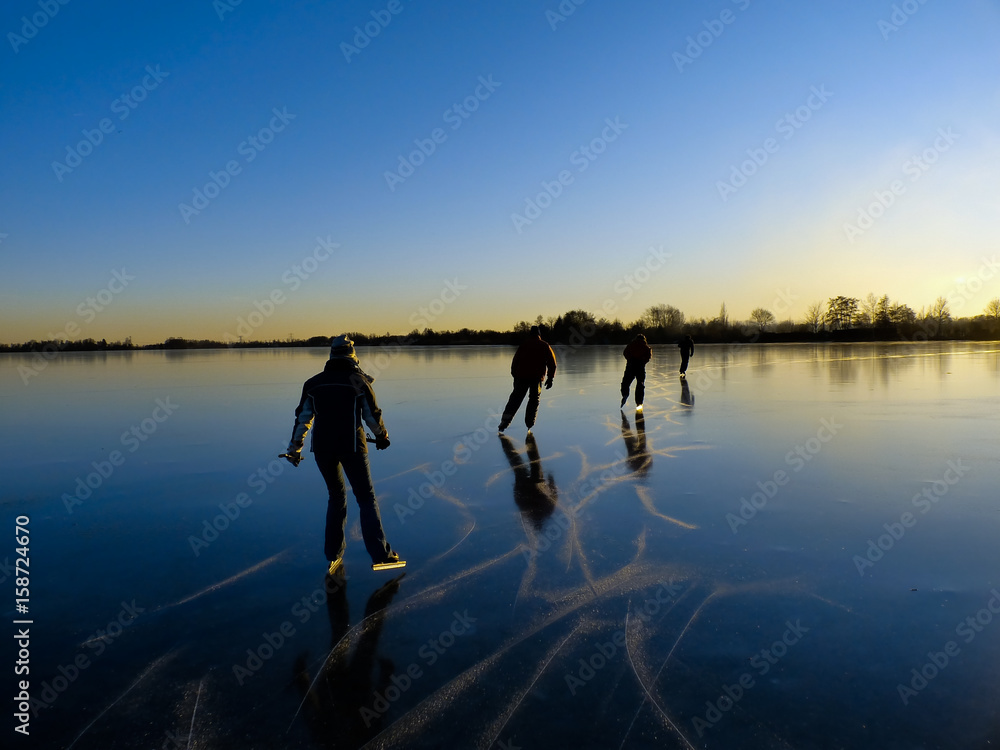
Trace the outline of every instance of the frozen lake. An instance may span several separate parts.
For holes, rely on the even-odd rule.
[[[496,415],[510,393],[510,348],[415,348],[392,352],[359,348],[362,366],[371,373],[393,446],[370,457],[387,538],[409,563],[404,571],[371,572],[350,495],[346,581],[327,585],[322,545],[325,487],[311,455],[296,469],[274,457],[286,447],[302,382],[323,368],[325,349],[61,354],[24,384],[17,370],[34,360],[18,355],[1,356],[3,501],[8,532],[3,550],[7,621],[30,618],[30,693],[38,708],[25,747],[40,748],[685,748],[976,748],[1000,741],[996,676],[1000,647],[1000,344],[988,343],[697,346],[685,390],[677,376],[677,347],[656,347],[647,375],[645,412],[618,409],[622,347],[556,348],[559,369],[528,440],[520,413],[504,439],[496,434]],[[14,611],[15,524],[20,516],[30,531],[30,613]]]

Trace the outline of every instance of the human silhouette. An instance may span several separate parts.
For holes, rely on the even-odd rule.
[[[647,446],[643,411],[637,411],[635,417],[636,432],[633,432],[627,417],[623,412],[621,430],[626,449],[628,463],[634,473],[642,476],[647,473],[652,464],[652,457]]]
[[[556,508],[558,497],[556,486],[553,478],[550,473],[547,482],[543,479],[540,456],[534,436],[529,433],[525,439],[528,461],[527,466],[511,439],[505,435],[501,435],[501,444],[514,475],[514,500],[522,515],[537,531],[541,531],[543,524]]]
[[[622,353],[627,362],[621,384],[621,407],[624,407],[629,395],[630,386],[634,379],[636,383],[635,392],[635,402],[637,409],[641,409],[644,401],[644,392],[645,368],[651,357],[651,350],[644,335],[640,333],[626,346]]]
[[[377,658],[377,644],[384,622],[386,609],[399,589],[400,576],[388,581],[369,597],[354,649],[348,654],[349,644],[343,649],[336,648],[351,629],[344,568],[340,566],[336,572],[326,577],[327,609],[331,627],[331,651],[313,678],[309,676],[306,653],[297,657],[294,667],[294,681],[303,697],[303,717],[311,733],[321,747],[336,750],[361,747],[381,731],[385,712],[379,700],[391,683],[395,665],[390,660]]]
[[[679,370],[681,377],[686,377],[686,370],[688,366],[688,361],[694,350],[694,343],[690,334],[687,334],[678,344],[681,355],[681,362]]]
[[[328,489],[329,496],[326,516],[324,549],[331,574],[340,565],[346,548],[345,529],[348,509],[344,474],[346,474],[360,509],[360,522],[365,545],[374,565],[399,563],[399,558],[386,540],[371,477],[364,424],[372,430],[377,450],[385,450],[391,444],[371,384],[374,379],[361,370],[353,343],[347,335],[332,339],[330,357],[323,371],[306,381],[295,414],[295,424],[285,457],[296,468],[302,460],[301,452],[307,433],[313,428],[311,450]]]
[[[531,326],[528,338],[519,347],[512,360],[511,373],[514,380],[512,392],[504,409],[498,429],[500,433],[507,429],[517,412],[525,396],[528,395],[528,402],[525,413],[525,423],[529,431],[533,427],[537,415],[542,384],[547,372],[545,387],[551,389],[556,368],[556,363],[553,352],[548,343],[542,340],[539,327]]]

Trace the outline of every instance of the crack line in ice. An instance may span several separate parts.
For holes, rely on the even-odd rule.
[[[453,700],[458,692],[464,690],[466,685],[492,666],[509,651],[549,627],[574,614],[582,607],[599,599],[605,594],[617,594],[623,591],[637,590],[641,586],[646,586],[657,579],[640,569],[636,569],[634,562],[596,582],[598,591],[594,594],[563,605],[534,624],[529,624],[527,631],[515,636],[491,655],[474,664],[426,697],[399,717],[363,746],[369,747],[389,731],[397,735],[415,732],[430,719],[424,717],[401,724],[405,718],[416,712],[426,717],[428,711],[437,711],[436,707]],[[645,528],[638,542],[640,553],[644,547]],[[579,594],[580,588],[573,593]],[[386,747],[382,743],[377,747]]]
[[[237,581],[260,570],[265,567],[270,565],[277,561],[288,553],[292,548],[290,547],[220,582],[211,585],[202,590],[176,602],[169,604],[163,605],[151,611],[151,613],[182,605]]]
[[[191,722],[189,730],[189,735],[187,745],[188,750],[190,750],[196,714],[199,702],[204,679],[199,681],[198,693],[197,691],[195,706],[192,713]]]
[[[520,697],[507,713],[506,717],[501,725],[495,732],[493,736],[484,747],[491,748],[507,724],[543,673],[544,673],[552,659],[559,653],[567,641],[579,630],[583,623],[581,621],[559,644],[545,661],[529,684],[522,693]]]
[[[469,521],[470,525],[464,536],[459,541],[446,551],[428,560],[424,566],[428,566],[447,556],[465,541],[476,527],[476,520],[470,515]]]
[[[641,678],[636,667],[630,651],[628,633],[629,614],[627,610],[625,621],[625,646],[630,666],[635,676],[646,696],[636,712],[623,739],[619,749],[623,748],[629,734],[646,700],[648,700],[653,704],[690,750],[695,750],[693,746],[665,711],[655,700]],[[675,643],[664,662],[664,666],[669,658],[680,639],[692,621],[689,621]],[[698,608],[692,618],[696,616],[701,607]],[[658,677],[660,672],[658,672],[653,685]]]
[[[494,666],[508,652],[533,636],[577,609],[549,618],[549,621],[503,645],[491,655],[482,659],[454,677],[403,714],[366,743],[359,750],[370,747],[385,734],[391,732],[399,737],[418,731],[428,718],[419,718],[404,724],[403,720],[412,713],[419,712],[425,717],[428,711],[438,712],[435,707],[451,701],[464,690],[466,685],[477,679],[481,674]],[[561,643],[552,656],[563,647]],[[573,633],[581,626],[582,622],[575,627]],[[375,746],[382,748],[387,745],[379,744]]]
[[[657,510],[649,493],[649,487],[635,486],[636,493],[643,505],[650,514],[688,530],[695,530],[699,528],[698,526],[689,524],[666,515]]]
[[[656,674],[653,678],[652,685],[656,685],[663,670],[686,633],[709,601],[717,595],[717,590],[708,595],[697,608],[691,616],[678,636]],[[626,651],[629,656],[629,661],[637,680],[643,688],[648,698],[674,728],[676,728],[672,721],[663,710],[651,697],[648,690],[643,683],[636,669],[628,647],[629,642],[628,635],[628,613],[627,611],[625,628],[626,636]],[[621,750],[644,704],[646,699],[642,700],[622,741]],[[681,734],[682,739],[691,747],[686,738]]]
[[[146,667],[137,679],[117,698],[96,716],[65,749],[70,750],[89,729],[98,721],[115,705],[143,680],[148,674],[156,669],[160,664],[172,658],[179,650],[175,649],[160,657]]]
[[[329,660],[341,645],[369,620],[379,615],[385,616],[391,613],[400,612],[426,598],[432,592],[464,578],[514,555],[520,550],[516,548],[512,551],[460,573],[442,582],[417,593],[397,605],[379,610],[364,618],[348,630],[329,651],[322,661],[324,663]],[[291,728],[317,681],[323,673],[323,669],[318,669],[316,674],[286,729],[286,734]]]
[[[426,472],[432,468],[430,462],[425,462],[391,475],[383,477],[376,480],[373,478],[374,483],[376,486],[381,482],[390,481],[417,471]]]

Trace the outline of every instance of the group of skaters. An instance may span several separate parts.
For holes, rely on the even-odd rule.
[[[328,574],[335,575],[340,571],[346,546],[347,495],[344,479],[346,475],[359,506],[362,536],[374,570],[406,566],[386,540],[370,472],[365,425],[371,430],[376,449],[383,450],[391,445],[371,383],[375,380],[362,370],[351,339],[343,334],[332,340],[330,355],[323,371],[306,381],[296,410],[292,436],[283,457],[295,466],[299,465],[306,435],[312,430],[311,450],[328,489],[324,552],[329,563]],[[555,357],[550,345],[542,339],[539,326],[532,326],[528,337],[517,349],[511,363],[513,388],[503,412],[498,429],[501,434],[509,427],[527,394],[525,424],[529,431],[535,423],[542,387],[551,388],[556,370]],[[640,411],[644,400],[645,369],[653,354],[644,335],[639,334],[624,348],[625,370],[621,383],[621,408],[627,402],[632,382],[636,382],[634,403]],[[684,378],[695,345],[688,335],[677,344],[681,352],[680,377]]]

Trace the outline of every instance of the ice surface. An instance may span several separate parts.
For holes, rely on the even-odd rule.
[[[387,537],[409,564],[400,571],[371,572],[352,499],[345,579],[326,581],[321,539],[326,490],[310,456],[296,469],[274,458],[285,449],[302,381],[321,369],[327,352],[315,350],[61,354],[24,385],[17,370],[28,358],[2,357],[4,506],[10,534],[0,559],[14,562],[14,518],[31,517],[31,696],[48,704],[31,722],[30,748],[157,748],[852,747],[978,747],[1000,740],[994,685],[1000,651],[998,547],[1000,524],[1000,346],[990,343],[696,347],[685,387],[677,376],[677,347],[654,347],[642,413],[620,405],[621,347],[557,349],[559,369],[529,439],[520,414],[501,439],[495,414],[510,393],[510,348],[358,350],[384,412],[393,446],[370,456]],[[12,578],[7,568],[7,620],[14,621]]]

